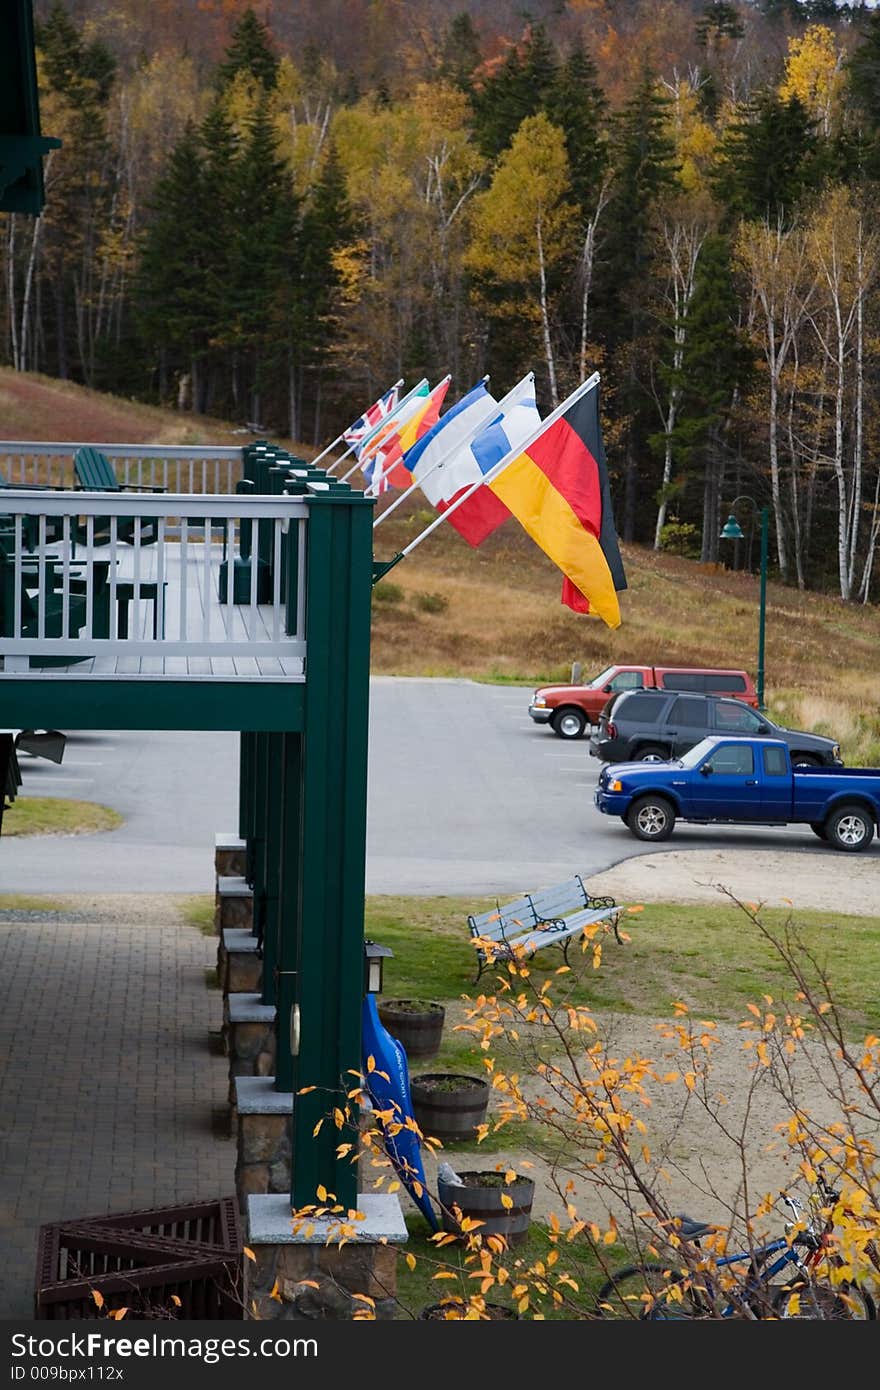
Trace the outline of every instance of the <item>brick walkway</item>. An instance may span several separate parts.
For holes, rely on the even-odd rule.
[[[225,1195],[234,1192],[235,1145],[214,1132],[213,1121],[226,1102],[227,1062],[210,1050],[209,1033],[220,1027],[221,994],[206,987],[205,971],[215,965],[216,941],[180,920],[172,902],[145,912],[143,898],[128,917],[90,901],[87,911],[59,915],[23,913],[19,922],[3,911],[0,922],[0,1319],[32,1317],[37,1228],[44,1222]]]

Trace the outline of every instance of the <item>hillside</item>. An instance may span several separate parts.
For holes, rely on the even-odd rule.
[[[612,633],[599,620],[575,615],[561,605],[559,575],[512,520],[475,551],[444,525],[375,588],[372,668],[379,674],[462,676],[527,683],[568,678],[573,661],[581,662],[586,676],[612,661],[745,666],[755,675],[758,617],[758,579],[634,546],[622,547],[630,588],[621,598],[622,626]],[[880,615],[877,610],[769,583],[766,650],[767,698],[775,716],[840,737],[848,762],[880,763],[880,716],[876,693],[877,654],[880,649]],[[231,423],[155,409],[45,378],[0,371],[0,436],[85,442],[241,443],[244,438]],[[376,530],[376,557],[389,559],[435,517],[414,497]],[[308,456],[314,449],[277,441]]]

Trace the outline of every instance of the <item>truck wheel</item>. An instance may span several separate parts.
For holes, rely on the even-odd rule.
[[[652,762],[667,762],[669,757],[668,751],[658,746],[649,745],[640,749],[637,755],[638,760]]]
[[[554,716],[552,723],[555,734],[559,737],[565,739],[576,739],[582,737],[586,724],[586,717],[582,711],[573,707],[567,707],[557,712]]]
[[[791,763],[793,768],[801,767],[806,768],[815,768],[821,766],[819,759],[807,753],[793,753],[791,756]]]
[[[668,839],[672,833],[675,822],[675,812],[670,802],[661,796],[647,794],[634,801],[626,816],[626,822],[632,834],[642,841],[656,842]]]
[[[831,845],[838,850],[856,852],[867,849],[873,837],[874,831],[874,824],[870,813],[859,805],[844,805],[831,814],[825,823],[826,836]]]
[[[824,841],[827,841],[827,835],[825,825],[822,823],[815,822],[810,824],[810,828],[815,835]]]

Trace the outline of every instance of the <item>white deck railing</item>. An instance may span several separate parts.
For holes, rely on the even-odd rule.
[[[3,489],[0,502],[5,523],[0,539],[0,651],[4,672],[39,674],[41,658],[69,660],[73,675],[180,677],[184,675],[302,679],[305,659],[305,568],[308,508],[301,499],[285,496],[261,497],[164,494],[147,495]],[[240,567],[238,593],[231,563],[225,569],[225,597],[221,600],[221,568],[239,555],[242,521],[249,523],[255,552],[259,534],[267,564]],[[295,569],[288,582],[286,564]]]
[[[187,446],[120,444],[92,444],[87,446],[73,442],[43,442],[0,440],[0,473],[10,485],[31,486],[40,485],[60,488],[74,486],[73,458],[78,449],[85,447],[97,449],[112,461],[119,484],[160,487],[175,493],[231,493],[242,476],[242,449],[236,446]]]

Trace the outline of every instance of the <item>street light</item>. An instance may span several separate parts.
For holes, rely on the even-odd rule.
[[[760,709],[764,710],[765,640],[766,592],[769,542],[769,508],[765,506],[760,509],[761,528],[759,626],[757,684],[758,705]],[[720,534],[721,540],[738,540],[743,538],[743,532],[735,517],[735,508],[739,502],[748,501],[757,511],[757,505],[750,495],[739,495],[732,502],[730,515]]]

